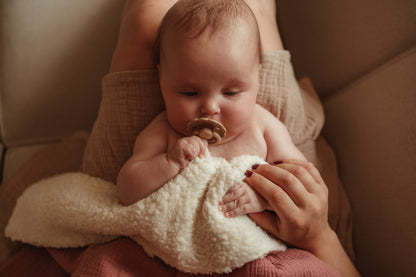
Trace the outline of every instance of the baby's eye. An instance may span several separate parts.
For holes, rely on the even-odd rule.
[[[198,93],[197,92],[187,91],[182,91],[181,94],[186,96],[193,97],[191,96],[196,96]]]
[[[225,94],[223,95],[230,96],[234,96],[238,94],[240,92],[236,91],[228,91],[223,93]]]

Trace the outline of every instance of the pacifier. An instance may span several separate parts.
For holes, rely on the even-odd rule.
[[[206,118],[196,118],[188,122],[187,127],[188,132],[201,138],[207,140],[211,144],[216,144],[220,143],[222,138],[226,135],[226,129],[223,124],[219,122],[212,119]]]

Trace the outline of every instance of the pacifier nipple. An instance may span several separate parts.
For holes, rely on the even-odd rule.
[[[220,143],[222,138],[226,135],[226,129],[223,124],[219,122],[212,119],[206,118],[196,118],[187,123],[187,128],[188,132],[201,138],[207,140],[211,144],[216,144]]]

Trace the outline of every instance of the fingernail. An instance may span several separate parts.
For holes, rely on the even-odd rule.
[[[274,165],[282,164],[284,162],[280,160],[278,161],[273,162]]]
[[[259,164],[254,164],[252,167],[253,170],[257,169],[259,166]]]
[[[246,170],[245,175],[247,177],[251,177],[253,174],[253,172],[249,170]]]

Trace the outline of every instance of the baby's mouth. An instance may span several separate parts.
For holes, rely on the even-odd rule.
[[[219,122],[212,119],[206,118],[196,118],[190,121],[189,121],[187,125],[187,129],[190,134],[198,136],[203,139],[207,140],[211,144],[220,144],[221,140],[226,134],[226,129],[223,124]]]

